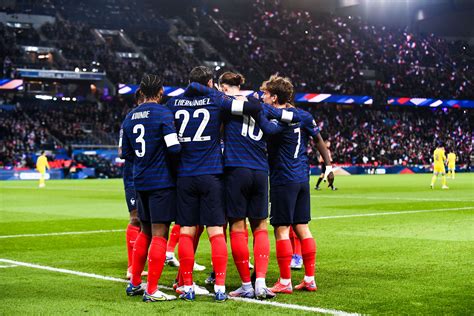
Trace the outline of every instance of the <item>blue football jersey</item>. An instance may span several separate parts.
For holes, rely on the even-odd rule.
[[[278,132],[273,129],[274,125],[268,119],[282,118],[283,114],[286,110],[278,109],[263,103],[263,109],[255,118],[248,115],[239,116],[235,115],[228,115],[225,120],[224,137],[225,148],[224,153],[224,163],[225,167],[241,167],[265,171],[268,171],[268,163],[266,137]],[[300,121],[299,114],[290,110],[286,115],[289,120]]]
[[[305,166],[301,157],[301,146],[303,145],[301,141],[302,132],[300,123],[296,123],[288,124],[279,122],[275,122],[280,131],[279,133],[271,136],[268,141],[268,152],[270,172],[270,185],[281,185],[289,183],[299,183],[307,181],[307,168]]]
[[[310,170],[309,163],[309,159],[307,153],[307,148],[309,143],[310,137],[316,137],[320,132],[320,130],[316,123],[316,122],[312,115],[308,112],[304,110],[298,108],[298,113],[301,120],[300,125],[301,123],[301,137],[300,156],[304,165],[306,166],[307,170],[306,175],[309,180],[309,174]]]
[[[223,174],[223,160],[221,146],[220,128],[223,121],[223,112],[231,112],[234,100],[212,90],[200,90],[196,84],[192,84],[186,88],[184,93],[167,101],[168,108],[173,112],[178,132],[178,139],[181,144],[182,148],[177,171],[178,177],[203,175],[210,174]],[[243,102],[236,102],[241,105],[238,109],[243,109]]]
[[[129,161],[125,160],[125,162],[123,166],[123,178],[124,188],[127,189],[134,189],[133,172],[133,163]]]
[[[144,103],[132,110],[126,117],[122,125],[123,134],[120,144],[122,148],[122,157],[129,161],[133,161],[133,178],[135,190],[139,191],[159,189],[175,186],[175,180],[171,175],[167,153],[169,151],[174,152],[179,151],[180,146],[177,137],[174,122],[173,113],[165,106],[155,103]]]

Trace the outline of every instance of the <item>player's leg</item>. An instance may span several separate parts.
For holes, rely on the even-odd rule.
[[[326,167],[325,163],[321,163],[320,165],[321,169],[321,173],[317,181],[317,183],[315,187],[316,190],[320,190],[320,184],[322,181],[323,180],[326,169]]]
[[[45,171],[39,171],[40,175],[39,182],[39,188],[41,188],[45,187]]]
[[[133,249],[137,238],[141,230],[140,225],[140,221],[138,215],[137,203],[137,199],[136,194],[134,189],[125,189],[125,195],[126,201],[129,212],[129,223],[126,229],[126,242],[128,258],[127,273],[127,278],[130,279],[131,275],[131,269],[133,253]]]
[[[442,189],[449,189],[449,187],[447,185],[446,178],[446,174],[444,169],[444,165],[443,167],[443,170],[441,170],[442,184]]]
[[[255,269],[255,295],[257,299],[270,299],[275,297],[275,294],[266,286],[266,276],[269,262],[270,248],[267,224],[268,212],[268,173],[265,171],[259,171],[255,170],[253,173],[253,186],[251,190],[252,194],[249,198],[248,209],[248,216],[254,239],[253,245]]]
[[[432,190],[434,187],[434,185],[437,179],[438,173],[436,170],[437,169],[435,169],[433,173],[433,176],[432,177],[430,186]],[[433,167],[435,168],[437,167]]]
[[[452,179],[455,179],[455,167],[453,166],[451,170],[452,172]]]
[[[240,276],[242,283],[241,287],[229,293],[229,296],[236,297],[241,297],[254,298],[254,291],[251,282],[249,263],[248,233],[245,220],[247,216],[248,198],[252,183],[252,170],[247,168],[226,168],[225,179],[225,185],[226,213],[229,220],[231,250],[235,265]]]
[[[294,231],[292,227],[290,227],[290,238],[292,245],[293,252],[291,264],[291,269],[293,269],[298,270],[302,268],[302,264],[303,264],[302,260],[301,249],[301,243],[299,239]]]
[[[270,190],[271,210],[270,222],[273,227],[274,225],[274,233],[276,241],[276,252],[277,260],[280,272],[280,278],[271,289],[275,293],[292,293],[291,274],[291,270],[290,266],[293,252],[290,239],[289,238],[289,229],[293,221],[294,209],[296,204],[297,194],[299,186],[295,184],[286,184],[288,185],[271,186]]]
[[[142,283],[141,277],[146,261],[152,233],[151,228],[151,219],[149,209],[148,192],[144,191],[140,192],[137,191],[138,205],[138,213],[141,224],[141,230],[136,239],[133,250],[130,282],[126,291],[129,296],[138,295],[144,293],[145,287]]]
[[[295,208],[295,212],[293,220],[293,228],[296,234],[301,241],[301,246],[303,261],[305,272],[304,280],[294,288],[298,290],[302,289],[310,291],[315,291],[317,288],[314,278],[316,253],[316,244],[309,228],[308,222],[311,220],[310,197],[309,183],[300,183],[300,188],[297,199]]]
[[[224,203],[224,189],[222,176],[217,175],[205,175],[200,177],[201,201],[200,208],[200,223],[206,226],[211,246],[211,258],[216,278],[214,288],[216,301],[224,301],[228,298],[225,292],[225,283],[228,257],[227,248],[223,227],[226,223]]]
[[[177,196],[178,200],[177,207],[177,219],[176,223],[180,225],[180,235],[178,245],[178,253],[180,265],[180,271],[183,282],[183,289],[184,293],[180,295],[180,298],[186,300],[194,300],[195,294],[193,284],[193,267],[195,258],[194,243],[197,225],[199,225],[199,199],[198,192],[195,187],[195,177],[182,177],[177,179]]]
[[[163,270],[166,257],[167,241],[170,223],[176,219],[176,188],[167,188],[153,191],[149,194],[149,206],[151,215],[152,229],[152,238],[148,255],[148,268],[147,291],[145,292],[143,300],[147,302],[163,301],[176,299],[176,297],[171,295],[166,294],[158,290],[158,284]]]
[[[194,237],[194,249],[195,253],[196,253],[200,240],[200,238],[204,230],[204,226],[200,225],[196,227],[196,233]],[[203,271],[207,268],[205,266],[198,264],[195,260],[193,267],[193,271]]]
[[[180,230],[180,226],[176,224],[175,224],[171,230],[168,241],[166,253],[166,264],[171,265],[169,266],[179,267],[179,261],[176,259],[174,251],[179,240]]]

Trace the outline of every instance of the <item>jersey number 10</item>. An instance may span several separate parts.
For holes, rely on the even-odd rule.
[[[258,131],[260,132],[256,135],[254,135],[254,132],[256,123],[253,117],[251,117],[247,115],[243,115],[243,121],[241,133],[242,136],[245,137],[248,135],[252,140],[258,141],[262,139],[263,135],[262,129]]]

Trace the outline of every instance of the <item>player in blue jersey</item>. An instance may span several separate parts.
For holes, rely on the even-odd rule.
[[[147,302],[174,300],[175,296],[165,294],[158,289],[158,283],[164,266],[168,233],[170,224],[176,217],[176,197],[175,180],[170,169],[169,155],[178,154],[181,148],[177,136],[172,112],[166,107],[160,104],[163,93],[163,82],[157,75],[145,75],[140,84],[140,89],[144,98],[143,103],[130,112],[126,117],[122,125],[122,158],[133,163],[133,179],[136,192],[139,199],[138,211],[141,224],[141,231],[135,242],[132,267],[132,276],[126,291],[129,296],[143,293],[145,288],[141,281],[141,275],[148,255],[148,276],[146,290],[142,299]]]
[[[131,271],[133,248],[137,237],[140,231],[140,222],[138,216],[137,205],[137,201],[136,194],[133,182],[133,163],[129,161],[125,160],[123,168],[123,179],[126,203],[129,211],[130,220],[126,230],[126,240],[128,259],[127,273],[126,274],[127,279],[131,279]],[[143,97],[139,88],[135,93],[135,99],[138,106],[143,102]],[[119,156],[121,156],[121,142],[119,145]],[[120,134],[121,136],[124,130],[120,130]],[[142,274],[146,275],[145,270]]]
[[[225,281],[227,261],[227,248],[224,236],[223,226],[226,222],[224,203],[223,178],[223,161],[220,140],[220,130],[223,113],[228,112],[241,115],[248,112],[257,112],[262,109],[260,102],[245,102],[227,97],[217,91],[209,93],[209,88],[213,87],[213,73],[208,67],[201,66],[193,68],[190,74],[190,84],[182,95],[170,99],[167,104],[174,114],[178,135],[182,148],[177,170],[177,183],[178,203],[177,224],[181,225],[180,236],[178,250],[181,272],[184,283],[184,293],[179,296],[185,300],[195,300],[192,274],[194,262],[194,251],[193,242],[197,224],[206,226],[211,245],[212,262],[216,277],[214,288],[216,301],[225,301],[227,297],[225,290]]]
[[[224,145],[225,184],[227,216],[229,220],[231,247],[234,261],[242,281],[242,286],[236,290],[229,293],[229,296],[265,299],[276,297],[267,287],[265,281],[269,257],[269,243],[266,219],[268,215],[268,167],[266,143],[265,136],[272,133],[272,124],[267,119],[267,115],[271,116],[277,110],[276,116],[281,117],[282,111],[266,105],[256,118],[247,115],[241,116],[227,115],[225,120],[224,135]],[[226,72],[219,77],[219,89],[235,99],[246,101],[247,97],[243,96],[239,88],[244,82],[244,77],[238,73]],[[254,238],[255,278],[255,291],[252,286],[249,265],[248,235],[246,223],[248,217]]]
[[[317,289],[314,279],[314,269],[316,246],[308,226],[310,219],[310,198],[308,178],[308,168],[303,158],[301,146],[305,146],[301,140],[303,126],[301,123],[291,124],[278,123],[279,133],[269,139],[268,148],[270,175],[270,193],[271,209],[270,222],[274,227],[274,232],[276,240],[276,249],[277,259],[280,271],[280,278],[270,290],[277,293],[292,293],[291,274],[290,264],[292,257],[292,248],[289,236],[289,229],[291,225],[302,243],[303,260],[305,267],[305,279],[297,288],[313,291]],[[279,108],[288,108],[293,94],[293,85],[289,79],[274,75],[262,84],[263,98],[264,102]]]

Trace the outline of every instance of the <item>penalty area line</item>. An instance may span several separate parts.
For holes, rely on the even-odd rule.
[[[119,232],[123,232],[126,230],[122,229],[116,229],[112,230],[97,230],[87,231],[65,232],[44,233],[36,234],[29,234],[7,235],[0,235],[0,239],[10,238],[31,237],[53,236],[72,235],[94,234],[101,233]]]
[[[389,212],[371,213],[356,214],[338,215],[330,216],[312,217],[312,220],[329,219],[345,218],[360,217],[382,216],[391,215],[396,215],[407,214],[420,213],[443,212],[456,211],[469,210],[473,210],[474,207],[463,207],[459,208],[453,208],[431,209],[420,210],[402,211],[393,211]]]
[[[356,315],[361,315],[357,313],[350,313],[338,310],[292,304],[282,303],[271,301],[263,301],[252,299],[228,297],[231,300],[239,301],[247,303],[272,306],[279,308],[298,310],[343,316]],[[103,280],[124,283],[128,283],[128,280],[119,278],[100,275],[96,274],[77,271],[66,269],[57,268],[30,263],[5,259],[0,259],[1,262],[14,265],[43,270],[54,272],[67,274]],[[173,291],[173,288],[160,285],[159,287],[162,289]],[[210,296],[214,296],[211,293]]]

